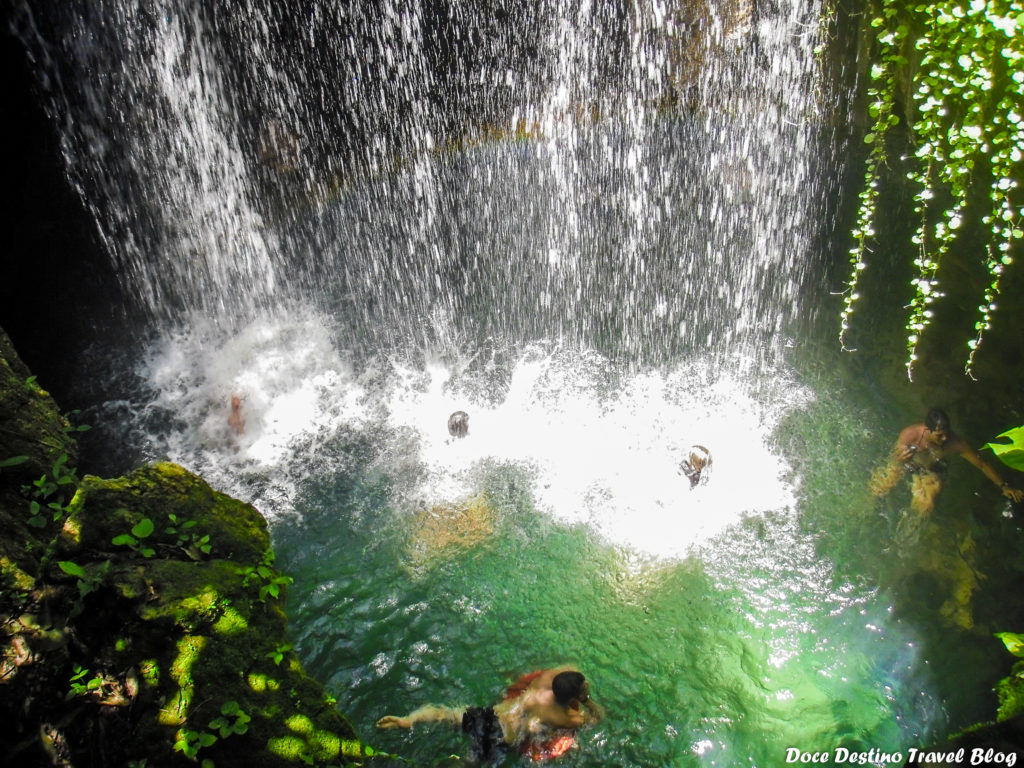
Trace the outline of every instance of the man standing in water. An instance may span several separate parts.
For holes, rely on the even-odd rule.
[[[500,761],[511,749],[526,751],[539,758],[558,756],[572,745],[574,732],[584,725],[599,720],[600,710],[589,697],[589,685],[582,673],[570,667],[559,667],[531,673],[510,688],[505,699],[492,707],[451,708],[432,705],[423,706],[403,717],[388,715],[377,721],[379,728],[409,728],[421,722],[445,722],[458,726],[473,739],[472,762],[477,763],[487,761]]]
[[[972,448],[950,429],[949,417],[940,409],[934,408],[928,412],[925,423],[908,426],[901,432],[887,464],[873,475],[869,487],[874,496],[885,496],[908,474],[911,476],[912,508],[924,516],[931,514],[942,485],[943,475],[947,469],[946,457],[958,453],[984,473],[994,483],[1000,487],[1004,496],[1014,502],[1024,501],[1024,493],[1003,481],[995,470]]]

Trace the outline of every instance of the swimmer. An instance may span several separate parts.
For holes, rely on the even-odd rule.
[[[245,427],[245,422],[241,410],[242,400],[240,396],[236,395],[232,395],[231,400],[231,412],[228,418],[228,425],[235,435],[239,435],[243,434]]]
[[[590,697],[588,683],[582,673],[571,667],[560,667],[531,673],[510,688],[504,700],[491,707],[452,708],[433,705],[423,706],[403,717],[386,715],[376,722],[378,728],[409,728],[421,722],[445,722],[458,727],[472,738],[472,762],[499,761],[513,750],[542,759],[559,755],[573,745],[575,730],[600,719],[601,711]]]
[[[689,449],[687,458],[680,464],[680,472],[689,479],[691,490],[699,484],[707,484],[712,461],[710,451],[702,445],[694,445]]]
[[[458,438],[465,438],[468,434],[468,427],[469,417],[466,412],[460,410],[452,413],[448,420],[448,430],[451,436]]]
[[[931,514],[943,485],[944,475],[947,470],[947,457],[958,454],[980,470],[992,482],[999,487],[1004,497],[1015,503],[1024,501],[1024,492],[1012,487],[959,436],[950,429],[950,420],[944,411],[934,408],[928,412],[924,423],[909,426],[902,430],[885,466],[873,473],[869,487],[874,496],[885,496],[907,475],[911,477],[912,508],[924,517]]]

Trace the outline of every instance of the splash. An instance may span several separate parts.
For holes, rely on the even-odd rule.
[[[771,445],[774,427],[787,412],[810,402],[812,395],[783,370],[756,372],[739,360],[722,368],[699,361],[683,362],[663,371],[631,372],[594,353],[537,347],[515,352],[506,359],[426,360],[371,358],[358,363],[336,344],[337,331],[324,316],[302,313],[282,319],[263,319],[227,336],[209,326],[164,337],[138,369],[148,397],[135,411],[154,429],[145,441],[174,460],[201,471],[273,515],[285,515],[300,483],[317,473],[345,472],[347,467],[323,465],[323,446],[343,433],[376,445],[375,468],[391,477],[415,477],[414,485],[397,492],[392,505],[456,503],[479,492],[480,476],[496,466],[511,465],[529,477],[536,508],[567,524],[584,524],[615,545],[658,557],[682,557],[694,544],[711,539],[746,515],[790,508],[795,504],[792,471]],[[695,442],[707,446],[714,457],[708,483],[691,488],[679,465]],[[255,473],[271,477],[277,500],[256,498],[238,480]],[[460,439],[448,434],[447,417],[457,409],[469,413],[469,435]],[[244,432],[233,435],[228,420],[232,395],[241,396]]]

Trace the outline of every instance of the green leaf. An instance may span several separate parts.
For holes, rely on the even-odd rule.
[[[59,561],[58,565],[60,569],[69,575],[84,579],[87,577],[87,573],[82,566],[72,561]]]
[[[28,461],[29,457],[27,456],[20,455],[18,456],[13,456],[6,459],[0,460],[0,468],[12,467]]]
[[[116,546],[134,546],[138,544],[138,542],[134,537],[129,534],[122,534],[115,537],[110,541]]]
[[[995,636],[1003,642],[1009,652],[1015,656],[1024,658],[1024,635],[1015,633],[1004,632],[1002,633],[995,633]]]
[[[999,435],[998,438],[1007,438],[1012,442],[1008,443],[988,442],[984,447],[991,449],[997,458],[1010,468],[1020,471],[1024,471],[1024,424]]]
[[[154,532],[154,523],[148,518],[143,518],[140,522],[131,529],[133,535],[140,539],[146,538]]]

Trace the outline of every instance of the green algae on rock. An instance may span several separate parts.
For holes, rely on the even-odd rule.
[[[55,462],[73,462],[78,450],[52,399],[35,383],[0,330],[0,459],[25,456],[0,468],[0,522],[5,531],[0,558],[0,691],[0,746],[18,764],[175,766],[197,764],[223,766],[359,765],[375,760],[319,683],[308,677],[287,641],[287,620],[277,596],[288,579],[275,570],[267,522],[252,506],[216,491],[200,478],[174,463],[157,463],[116,479],[74,478],[74,495],[40,526],[28,525],[29,484],[37,474],[50,472]]]

